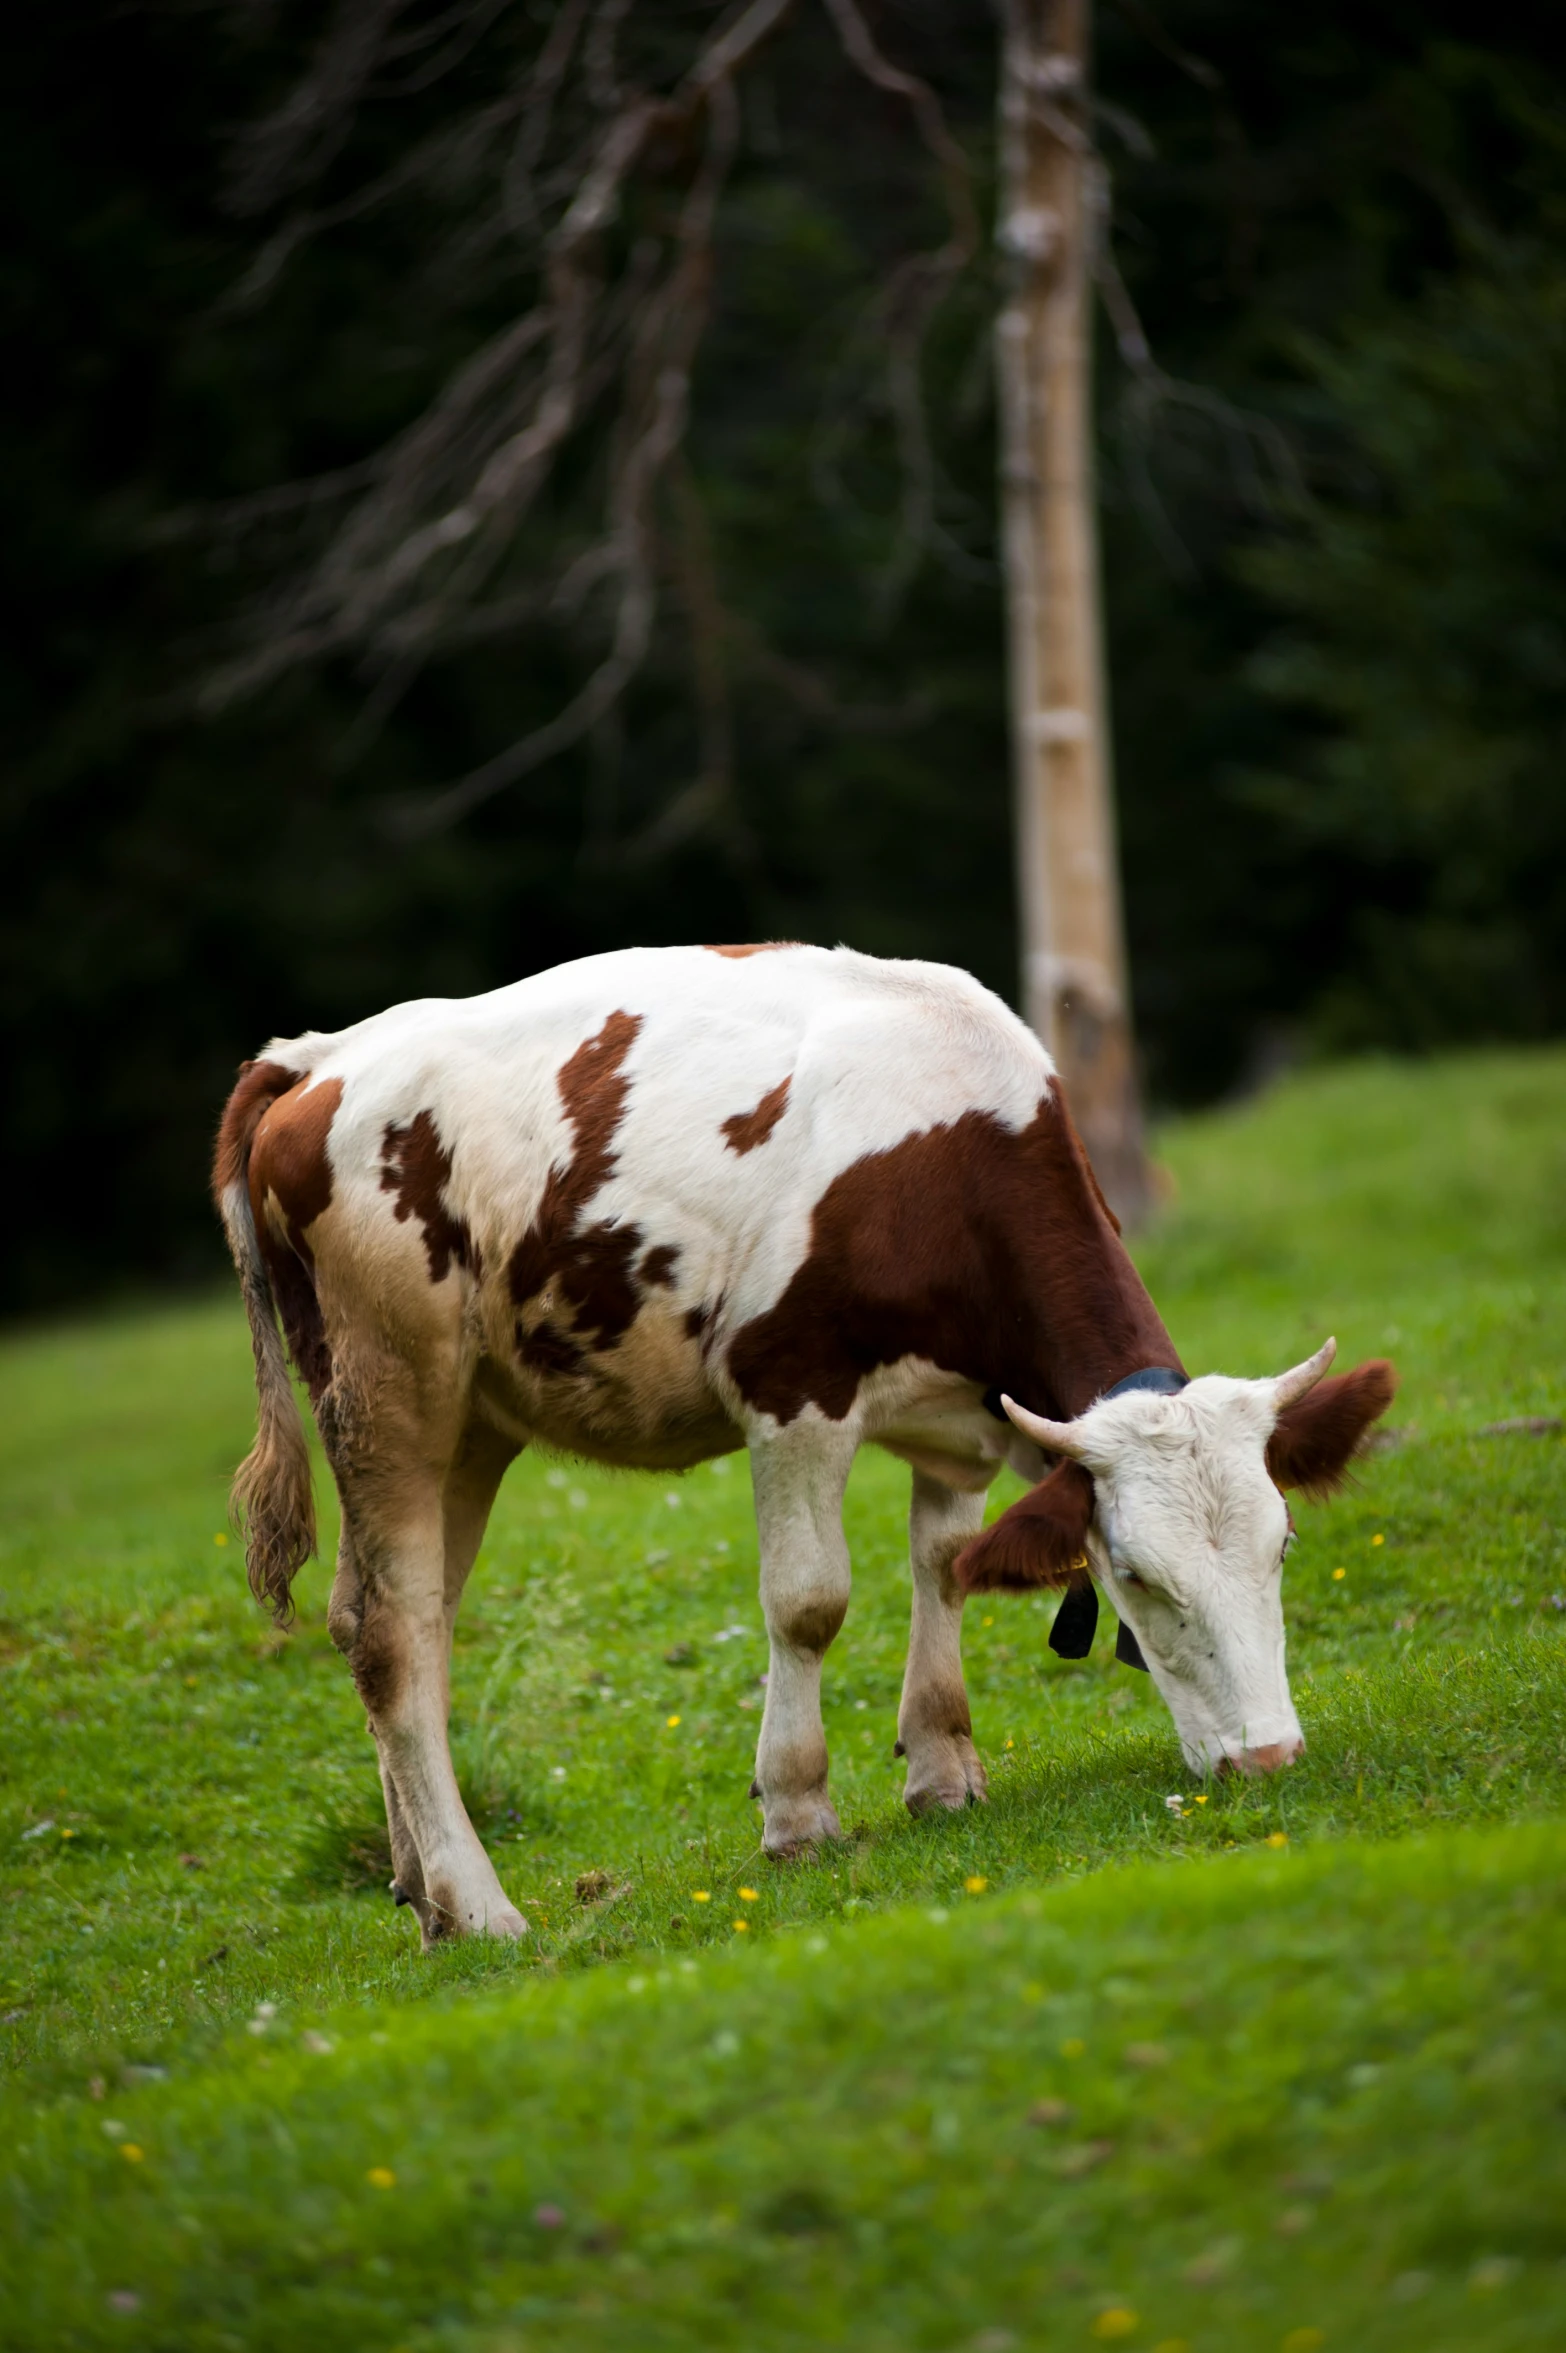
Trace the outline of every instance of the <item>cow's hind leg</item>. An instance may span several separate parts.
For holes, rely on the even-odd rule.
[[[477,1420],[470,1424],[444,1482],[443,1505],[445,1642],[448,1661],[456,1615],[503,1473],[518,1451],[516,1445]],[[403,1808],[384,1744],[377,1733],[377,1748],[393,1866],[392,1891],[398,1903],[412,1905],[427,1946],[447,1931],[442,1913],[426,1896],[422,1859]],[[345,1520],[329,1611],[329,1626],[337,1646],[352,1660],[364,1611],[364,1593]]]
[[[527,1925],[506,1896],[462,1805],[447,1743],[451,1620],[504,1462],[503,1450],[454,1446],[445,1465],[430,1461],[422,1430],[387,1428],[337,1470],[360,1606],[348,1656],[380,1750],[398,1883],[416,1907],[427,1945],[453,1933],[523,1934]],[[454,1540],[448,1572],[448,1528]]]
[[[958,1492],[915,1471],[909,1522],[913,1604],[910,1641],[898,1722],[898,1750],[908,1758],[904,1802],[916,1815],[940,1807],[954,1810],[987,1795],[984,1770],[975,1751],[961,1661],[960,1631],[963,1598],[951,1575],[953,1561],[983,1525],[984,1494]]]
[[[377,1755],[387,1817],[393,1876],[391,1886],[398,1903],[412,1904],[423,1928],[428,1926],[425,1909],[422,1863],[404,1816],[382,1747],[377,1738]],[[340,1538],[337,1564],[328,1610],[328,1625],[333,1641],[352,1665],[364,1610],[364,1589],[354,1558],[346,1523]]]
[[[843,1834],[827,1794],[828,1756],[820,1708],[821,1662],[846,1613],[850,1588],[850,1563],[840,1515],[854,1444],[809,1425],[795,1425],[781,1436],[752,1440],[751,1457],[760,1550],[760,1588],[770,1647],[766,1698],[758,1746],[754,1792],[764,1802],[764,1849],[783,1856]]]

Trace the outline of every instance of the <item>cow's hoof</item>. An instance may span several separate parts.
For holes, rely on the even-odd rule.
[[[483,1936],[511,1942],[529,1934],[528,1922],[497,1887],[477,1888],[465,1895],[449,1882],[438,1882],[419,1909],[425,1950],[448,1940]]]
[[[763,1850],[774,1859],[788,1859],[823,1844],[841,1841],[843,1834],[839,1819],[833,1807],[825,1799],[807,1798],[779,1800],[768,1806],[763,1838]]]
[[[969,1739],[955,1739],[939,1752],[923,1757],[910,1771],[904,1793],[905,1807],[916,1817],[943,1810],[960,1811],[970,1804],[987,1802],[987,1778],[982,1764]]]

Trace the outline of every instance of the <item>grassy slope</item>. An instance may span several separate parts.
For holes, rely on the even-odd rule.
[[[135,2097],[180,2108],[197,2179],[263,2161],[278,2091],[265,2036],[203,2072],[235,2021],[270,1999],[290,2017],[435,1999],[415,2047],[404,2006],[395,2039],[453,2085],[446,2146],[459,2170],[477,2165],[489,2048],[560,2037],[595,2101],[579,2111],[576,2164],[596,2164],[595,2114],[668,2189],[667,2246],[706,2226],[651,2145],[653,2111],[614,2075],[616,2037],[637,2035],[624,1972],[513,1993],[518,1977],[621,1955],[673,1955],[698,2044],[759,1955],[706,1963],[687,1981],[678,1958],[904,1902],[962,1908],[961,1932],[855,1926],[799,1984],[879,1982],[905,1941],[926,1972],[915,2102],[933,2061],[960,2070],[995,1897],[1130,1857],[1199,1856],[1286,1833],[1291,1871],[1310,1841],[1558,1810],[1566,1775],[1562,1446],[1554,1439],[1480,1436],[1485,1422],[1566,1405],[1566,1059],[1542,1055],[1319,1076],[1165,1139],[1178,1205],[1142,1255],[1192,1369],[1274,1370],[1335,1328],[1348,1358],[1388,1350],[1404,1368],[1400,1447],[1375,1459],[1359,1492],[1306,1521],[1290,1570],[1291,1655],[1311,1756],[1282,1782],[1166,1811],[1183,1773],[1157,1697],[1107,1655],[1069,1667],[1044,1650],[1045,1612],[1009,1596],[970,1614],[969,1667],[979,1737],[995,1768],[996,1803],[953,1822],[908,1824],[890,1751],[905,1620],[901,1471],[867,1457],[850,1495],[857,1598],[826,1675],[835,1790],[852,1845],[812,1867],[764,1869],[745,1798],[762,1651],[743,1466],[649,1482],[524,1462],[508,1482],[458,1635],[458,1745],[476,1812],[540,1937],[521,1955],[465,1950],[420,1963],[386,1898],[373,1769],[350,1690],[324,1636],[324,1574],[307,1573],[301,1633],[278,1645],[254,1618],[221,1531],[224,1475],[248,1437],[247,1353],[228,1305],[13,1340],[0,1359],[0,1459],[9,1505],[0,1574],[6,1737],[0,1805],[1,2005],[17,2113],[51,2150],[23,2166],[64,2250],[82,2247],[65,2216],[93,2174],[69,2161],[105,2113],[81,2095],[138,2065],[173,2064],[177,2085]],[[1045,1919],[1078,1920],[1088,1973],[1109,1967],[1122,1920],[1146,1916],[1177,1974],[1228,1968],[1232,1865],[1052,1897]],[[1499,1919],[1556,1849],[1482,1840],[1422,1864],[1328,1856],[1292,1897],[1329,1949],[1342,1904],[1376,1915],[1378,1873],[1414,1872],[1365,2016],[1390,2003],[1411,1914],[1452,1870],[1486,1880]],[[966,2324],[958,2267],[972,2263],[988,2296],[1021,2211],[986,2234],[982,2202],[923,2280],[923,2322],[876,2305],[905,2341],[956,2342]],[[785,2268],[807,2300],[871,2292],[858,2226],[802,2232]],[[411,2246],[341,2342],[392,2343],[435,2308]],[[851,2047],[821,2061],[805,2039],[826,2162],[858,2163],[832,2119],[853,2108]],[[1324,2263],[1319,2229],[1269,2252],[1267,2275],[1332,2276],[1351,2303],[1389,2254]],[[1207,2093],[1224,2134],[1258,2111],[1269,2017],[1262,2003],[1245,2066]],[[259,2283],[264,2232],[219,2222],[219,2203],[198,2221],[247,2279],[264,2332],[283,2289]],[[1109,2163],[1068,2197],[1113,2251],[1112,2213],[1144,2207]],[[1430,2343],[1428,2307],[1410,2301],[1355,2321],[1357,2343]],[[1493,2002],[1524,1992],[1538,1958],[1498,1933]],[[1488,2182],[1510,2126],[1503,2098],[1492,2146],[1454,2090],[1467,2153]],[[362,2102],[324,2111],[320,2162],[337,2132],[356,2183]],[[112,2177],[163,2226],[190,2201],[123,2169]],[[1530,2264],[1485,2319],[1559,2294]],[[1371,2101],[1351,2166],[1397,2162]],[[1172,2159],[1192,2231],[1215,2235],[1210,2196]],[[472,2289],[504,2299],[505,2256],[483,2241]],[[370,2250],[381,2209],[359,2197],[341,2245]],[[571,1882],[590,1866],[611,1875],[609,1902],[579,1906]],[[321,2298],[343,2263],[322,2243],[303,2269]],[[113,2284],[96,2255],[81,2275],[88,2314]],[[450,2007],[488,1980],[513,2010]],[[1058,2247],[1030,2257],[1035,2285],[1071,2263]],[[778,1999],[808,2001],[779,1957]],[[749,2073],[792,2063],[758,2045]],[[681,2343],[677,2304],[647,2290]]]
[[[1142,2345],[1438,2347],[1488,2353],[1560,2342],[1566,1931],[1557,1897],[1566,1833],[1555,1825],[1168,1872],[1109,1873],[1072,1889],[777,1938],[767,1950],[590,1977],[402,2015],[392,2036],[359,2019],[308,2047],[284,2018],[214,2071],[59,2109],[27,2128],[7,2341],[20,2347],[137,2342],[205,2352],[239,2344],[604,2347],[853,2345],[877,2353],[962,2344],[1088,2345],[1105,2326]]]

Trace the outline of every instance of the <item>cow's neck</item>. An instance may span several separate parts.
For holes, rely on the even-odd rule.
[[[1053,1418],[1073,1419],[1116,1382],[1148,1366],[1185,1371],[1156,1307],[1128,1254],[1098,1186],[1057,1081],[1051,1079],[1048,1097],[1026,1137],[1033,1211],[1022,1283],[1019,1362],[1009,1376],[1025,1386],[1011,1392]]]

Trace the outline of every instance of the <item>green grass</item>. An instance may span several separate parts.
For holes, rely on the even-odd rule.
[[[1485,1434],[1491,1422],[1566,1413],[1566,1055],[1548,1053],[1330,1071],[1162,1138],[1175,1201],[1139,1255],[1191,1369],[1272,1372],[1336,1329],[1345,1359],[1390,1352],[1405,1374],[1394,1441],[1335,1506],[1303,1511],[1285,1599],[1307,1759],[1272,1783],[1195,1792],[1156,1694],[1110,1659],[1054,1660],[1039,1603],[1001,1595],[968,1613],[969,1686],[995,1802],[956,1819],[909,1822],[891,1749],[906,1624],[905,1472],[867,1455],[849,1492],[855,1603],[825,1672],[835,1798],[851,1839],[813,1864],[767,1866],[746,1796],[764,1661],[744,1463],[651,1480],[524,1460],[508,1478],[458,1631],[454,1740],[474,1816],[537,1934],[523,1949],[417,1952],[407,1915],[392,1910],[373,1757],[347,1677],[324,1635],[325,1570],[302,1576],[300,1630],[280,1641],[253,1611],[223,1518],[227,1476],[251,1424],[247,1345],[229,1301],[15,1337],[0,1350],[0,1691],[0,2045],[6,2058],[7,2344],[435,2346],[1089,2344],[1107,2298],[1139,2313],[1126,2344],[1263,2349],[1312,2327],[1346,2348],[1535,2345],[1562,2336],[1560,1948],[1555,1936],[1566,1795],[1566,1452],[1557,1436]],[[1069,2099],[1069,2126],[1028,2127],[1030,2101]],[[1125,2068],[1133,2041],[1165,2043],[1168,2067]],[[127,2164],[105,2122],[147,2152]]]

